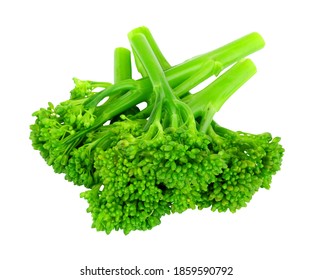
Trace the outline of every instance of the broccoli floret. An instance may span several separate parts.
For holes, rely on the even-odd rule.
[[[30,126],[31,130],[30,138],[32,142],[34,149],[39,150],[42,156],[48,164],[53,166],[55,172],[60,173],[64,172],[72,148],[78,145],[79,139],[69,145],[64,145],[63,142],[66,138],[74,134],[78,131],[91,127],[95,120],[95,112],[96,108],[92,107],[87,109],[84,106],[84,102],[95,93],[91,91],[99,87],[104,88],[110,85],[107,83],[102,83],[86,81],[82,81],[75,78],[74,77],[75,87],[71,92],[71,98],[55,106],[50,101],[46,109],[42,108],[32,114],[36,117],[35,124]]]
[[[248,133],[236,132],[221,127],[214,122],[209,130],[210,135],[213,135],[215,142],[213,149],[222,156],[226,164],[226,168],[220,174],[214,184],[210,184],[205,192],[202,194],[206,199],[205,203],[212,206],[212,210],[222,212],[229,210],[234,212],[242,207],[245,207],[255,193],[261,188],[269,189],[273,174],[280,170],[284,148],[279,144],[280,137],[272,138],[271,134],[267,133],[256,135]]]

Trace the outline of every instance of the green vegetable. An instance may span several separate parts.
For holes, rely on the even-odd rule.
[[[213,210],[234,212],[247,204],[258,189],[270,187],[272,177],[280,168],[284,151],[279,142],[281,138],[274,138],[268,133],[257,135],[229,130],[217,124],[213,119],[214,115],[234,92],[252,77],[256,71],[255,65],[246,56],[262,48],[265,42],[258,33],[252,33],[213,51],[190,59],[176,66],[171,66],[165,58],[149,30],[144,26],[131,31],[128,35],[137,70],[141,73],[142,79],[132,80],[131,52],[124,48],[116,48],[114,56],[114,83],[74,80],[76,86],[71,92],[70,99],[54,107],[51,102],[46,109],[42,108],[34,113],[36,120],[32,126],[30,136],[34,149],[39,150],[46,162],[53,167],[56,173],[64,173],[66,180],[88,189],[80,194],[89,204],[87,211],[91,213],[93,220],[93,227],[108,234],[113,230],[123,230],[126,235],[133,230],[146,230],[160,224],[162,216],[172,213],[181,213],[189,209],[201,209],[209,207]],[[218,76],[213,82],[195,94],[190,94],[191,90],[211,76]],[[139,109],[142,102],[148,103],[146,109]]]

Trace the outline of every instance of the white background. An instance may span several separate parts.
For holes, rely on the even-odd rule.
[[[125,1],[11,1],[0,3],[0,24],[1,160],[1,178],[0,209],[1,220],[0,241],[0,279],[74,279],[123,279],[119,277],[83,277],[78,274],[83,266],[113,268],[138,266],[142,268],[164,268],[172,271],[159,279],[192,279],[197,277],[172,276],[174,266],[231,266],[235,269],[232,277],[213,277],[217,279],[295,279],[312,280],[311,207],[311,158],[311,94],[311,15],[308,1],[141,1],[137,0]],[[258,73],[232,97],[216,116],[217,121],[228,128],[256,133],[267,131],[281,138],[286,151],[282,169],[274,178],[270,191],[260,190],[247,207],[234,214],[214,213],[209,210],[187,212],[163,217],[161,225],[148,232],[133,232],[127,236],[120,232],[114,232],[108,236],[91,229],[91,216],[85,212],[88,203],[78,197],[82,189],[67,182],[44,163],[38,152],[33,150],[29,138],[29,126],[34,120],[31,116],[32,112],[46,105],[48,101],[56,103],[66,99],[73,85],[72,78],[113,81],[113,50],[118,46],[128,47],[127,32],[141,24],[149,27],[167,58],[173,64],[213,49],[253,31],[260,32],[266,41],[266,48],[251,56],[258,68]],[[211,279],[202,276],[197,279]]]

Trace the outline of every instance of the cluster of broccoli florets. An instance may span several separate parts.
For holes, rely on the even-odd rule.
[[[93,220],[92,228],[109,233],[113,230],[123,230],[126,235],[133,230],[146,230],[160,224],[162,216],[172,213],[181,213],[189,209],[197,209],[209,208],[223,212],[228,210],[234,212],[247,204],[260,188],[268,189],[274,174],[280,169],[284,150],[279,143],[280,138],[273,138],[268,132],[259,135],[232,131],[221,126],[213,120],[214,115],[231,95],[255,73],[256,69],[251,60],[242,58],[263,47],[264,43],[260,35],[254,32],[220,48],[172,67],[163,56],[149,30],[143,26],[129,32],[129,39],[137,68],[143,77],[138,80],[132,80],[131,52],[123,47],[115,49],[114,83],[74,80],[76,86],[71,92],[70,99],[55,106],[50,102],[46,109],[42,108],[34,113],[36,120],[31,127],[30,138],[35,149],[40,151],[41,155],[56,173],[64,173],[66,180],[88,189],[80,194],[89,204],[87,211],[91,213]],[[191,94],[190,90],[213,75],[218,76],[213,82],[197,93]],[[140,109],[141,102],[147,102],[147,108]],[[222,74],[222,70],[233,64],[234,65]],[[109,97],[104,103],[102,99]]]

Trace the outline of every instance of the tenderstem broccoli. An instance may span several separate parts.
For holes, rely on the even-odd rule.
[[[264,41],[258,33],[252,33],[210,52],[195,57],[172,67],[161,51],[150,31],[145,27],[140,27],[131,31],[128,36],[136,67],[142,78],[135,81],[132,77],[131,51],[125,48],[116,48],[114,54],[114,83],[74,79],[75,87],[71,92],[70,98],[56,106],[49,102],[47,108],[42,108],[34,113],[35,123],[30,126],[31,130],[30,137],[33,146],[56,172],[65,174],[65,179],[87,189],[80,194],[90,204],[86,211],[92,214],[92,227],[99,231],[104,231],[108,234],[114,230],[123,230],[126,235],[131,231],[151,229],[161,223],[161,217],[173,213],[182,213],[189,209],[199,209],[210,208],[222,212],[229,211],[234,212],[246,205],[260,188],[269,189],[274,174],[280,169],[284,150],[278,137],[273,138],[270,133],[254,134],[227,129],[216,123],[214,116],[235,92],[257,72],[253,62],[246,57],[264,46]],[[216,76],[213,82],[197,92],[191,93],[193,89],[212,76]],[[146,108],[141,108],[142,101],[147,103]]]

